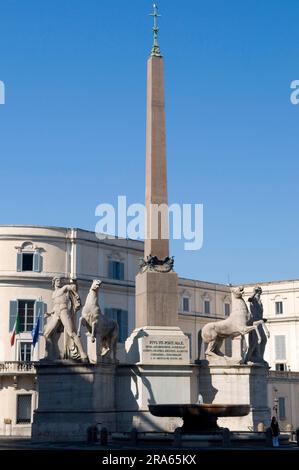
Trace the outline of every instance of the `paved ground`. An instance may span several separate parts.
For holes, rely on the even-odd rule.
[[[103,447],[99,444],[89,445],[83,442],[75,443],[67,442],[63,443],[43,442],[35,442],[30,439],[26,438],[16,438],[14,437],[10,438],[4,437],[0,437],[0,450],[59,450],[57,449],[66,450],[74,450],[74,449],[86,451],[87,450],[98,450],[111,448],[112,449],[119,449],[119,446],[115,446]]]

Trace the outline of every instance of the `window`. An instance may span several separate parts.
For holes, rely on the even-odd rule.
[[[286,360],[286,337],[283,335],[278,335],[274,337],[275,339],[275,357],[276,361],[282,361]]]
[[[119,328],[119,337],[118,342],[123,343],[125,342],[128,336],[128,312],[124,310],[120,309],[110,308],[105,308],[105,315],[110,318],[118,322]]]
[[[20,321],[20,332],[30,332],[33,330],[34,322],[34,301],[21,300],[19,301],[18,302],[18,313]]]
[[[186,333],[184,334],[188,337],[189,341],[189,355],[191,361],[192,358],[192,334],[190,333]]]
[[[206,314],[210,314],[210,302],[209,300],[205,300],[204,303],[204,313]]]
[[[36,301],[32,300],[14,300],[10,302],[10,312],[9,331],[12,331],[18,314],[20,321],[20,333],[27,332],[31,332],[38,316],[40,316],[40,333],[43,329],[43,325],[44,315],[46,304],[39,300]]]
[[[201,329],[200,331],[199,329],[197,338],[198,346],[198,359],[201,360],[205,359],[205,353],[208,344],[203,341],[202,336]]]
[[[278,301],[276,302],[275,303],[275,313],[276,315],[283,314],[283,303],[282,301]]]
[[[230,314],[230,305],[229,303],[225,303],[224,306],[224,312],[225,316],[229,316]]]
[[[109,261],[109,278],[117,280],[124,280],[124,263],[119,261]]]
[[[32,395],[30,394],[18,394],[17,397],[17,413],[16,420],[17,424],[23,424],[30,423],[31,421],[32,399]]]
[[[279,397],[278,400],[279,414],[279,418],[280,420],[284,420],[286,419],[285,406],[285,397]]]
[[[24,362],[30,362],[32,359],[32,343],[30,342],[25,342],[21,341],[19,345],[19,355],[18,360]]]
[[[184,312],[188,312],[190,311],[189,304],[189,298],[187,297],[183,297],[183,310]]]
[[[231,338],[226,338],[225,341],[224,346],[225,352],[224,350],[225,356],[231,357],[232,355],[232,342]]]
[[[40,251],[28,252],[23,252],[21,251],[17,253],[17,271],[20,272],[34,271],[35,272],[41,272],[42,268],[42,258],[39,252]]]
[[[22,256],[22,271],[33,271],[33,253],[23,253]]]
[[[287,369],[286,364],[284,363],[276,363],[275,366],[275,370],[278,371],[286,371]]]

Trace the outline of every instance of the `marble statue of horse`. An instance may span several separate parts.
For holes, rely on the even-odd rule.
[[[79,320],[78,332],[78,336],[80,336],[81,327],[85,325],[88,331],[87,334],[91,336],[91,341],[94,342],[97,340],[97,347],[100,356],[113,355],[113,360],[116,361],[116,356],[117,344],[119,333],[119,327],[117,322],[102,314],[98,301],[98,292],[103,282],[99,280],[94,280],[89,291],[88,295]]]
[[[220,350],[223,342],[226,338],[235,338],[239,336],[244,336],[254,330],[256,333],[259,344],[261,341],[261,337],[257,326],[261,325],[268,333],[264,320],[254,321],[250,326],[251,318],[251,314],[243,298],[244,289],[242,286],[232,290],[233,294],[233,302],[231,314],[224,320],[207,323],[201,330],[201,336],[203,341],[208,344],[205,354],[207,358],[211,358],[224,357]]]

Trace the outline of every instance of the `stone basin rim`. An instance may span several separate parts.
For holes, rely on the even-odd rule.
[[[182,417],[185,415],[192,414],[200,416],[216,416],[220,417],[241,416],[245,416],[249,414],[250,410],[250,404],[156,404],[154,405],[149,405],[149,410],[154,416],[167,417],[173,416],[178,417]]]

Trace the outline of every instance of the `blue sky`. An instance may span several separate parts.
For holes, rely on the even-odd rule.
[[[204,247],[198,252],[184,252],[183,242],[173,242],[172,249],[179,275],[212,281],[236,283],[298,278],[299,262],[298,241],[299,107],[290,103],[290,82],[299,78],[299,2],[295,0],[187,0],[160,0],[160,42],[165,61],[169,187],[170,202],[204,204]],[[96,222],[95,207],[102,202],[115,203],[117,195],[127,195],[129,203],[144,201],[146,60],[151,47],[151,20],[147,15],[153,8],[148,0],[113,1],[91,0],[0,0],[0,79],[6,84],[6,105],[0,106],[1,224],[34,224],[74,226],[93,230]]]

